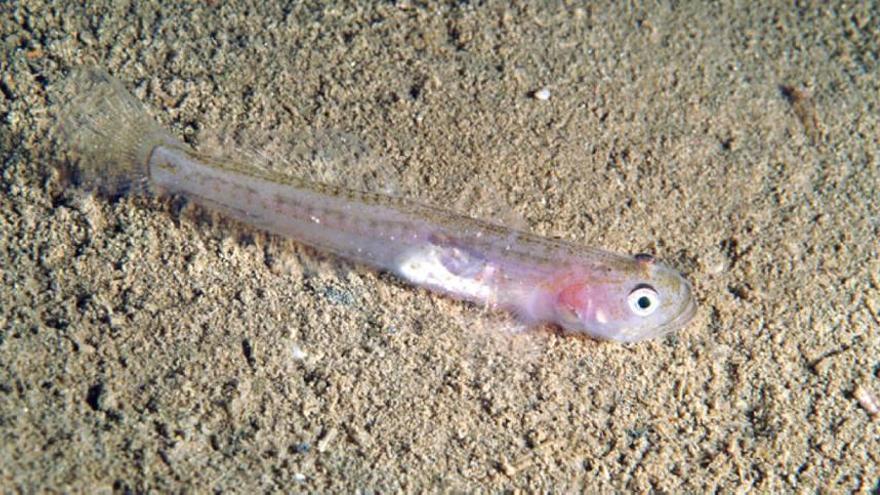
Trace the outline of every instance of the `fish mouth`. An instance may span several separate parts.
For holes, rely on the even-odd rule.
[[[676,314],[663,325],[659,326],[655,335],[660,336],[672,332],[685,326],[693,319],[696,314],[698,308],[690,285],[686,280],[682,282],[679,292],[679,300],[687,301]]]

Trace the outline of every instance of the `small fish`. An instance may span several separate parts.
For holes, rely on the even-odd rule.
[[[633,342],[662,335],[685,326],[695,314],[696,305],[689,283],[676,271],[654,260],[650,255],[626,256],[512,229],[397,196],[366,192],[286,176],[197,152],[160,127],[122,84],[100,69],[77,69],[68,80],[57,132],[68,145],[87,184],[115,194],[138,190],[178,195],[249,225],[392,274],[414,285],[462,299],[511,312],[528,325],[555,324],[570,332],[583,333],[600,339]]]

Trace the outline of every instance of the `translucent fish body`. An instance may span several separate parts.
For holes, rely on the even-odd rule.
[[[411,284],[454,297],[510,311],[527,324],[556,324],[569,331],[586,333],[597,338],[629,342],[655,337],[684,326],[693,317],[696,308],[690,285],[680,274],[646,255],[624,256],[555,239],[544,238],[396,196],[366,192],[274,174],[246,164],[232,163],[196,152],[161,129],[119,83],[101,71],[87,70],[74,76],[70,99],[62,123],[62,133],[81,154],[80,167],[99,181],[115,185],[145,183],[152,190],[179,195],[256,228],[278,234],[341,257],[391,273]]]

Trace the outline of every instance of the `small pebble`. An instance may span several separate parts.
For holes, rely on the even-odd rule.
[[[880,413],[880,399],[867,388],[861,385],[857,385],[854,391],[854,396],[865,411],[871,416],[876,418]]]
[[[551,91],[547,88],[545,87],[541,89],[534,92],[534,98],[541,101],[545,101],[549,100],[551,96]]]
[[[322,453],[326,451],[329,447],[331,443],[336,437],[338,432],[335,428],[329,428],[323,436],[318,442],[316,448],[318,452]]]
[[[297,345],[292,346],[292,357],[294,360],[301,361],[306,359],[307,355],[307,353],[301,348]]]

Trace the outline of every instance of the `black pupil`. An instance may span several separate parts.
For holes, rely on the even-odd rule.
[[[651,305],[651,301],[649,297],[645,296],[642,296],[638,298],[637,303],[640,309],[646,309],[650,307]]]

